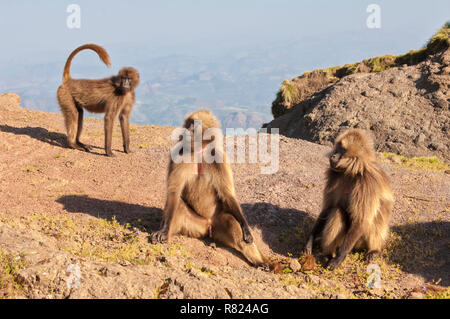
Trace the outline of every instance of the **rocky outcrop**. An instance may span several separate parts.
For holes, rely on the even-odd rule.
[[[296,105],[288,112],[264,126],[268,128],[279,128],[281,134],[330,146],[338,134],[349,128],[361,128],[369,130],[374,135],[377,151],[391,152],[408,156],[437,156],[447,161],[450,159],[450,121],[449,103],[450,99],[450,51],[448,47],[427,57],[424,61],[414,65],[394,67],[379,72],[350,74],[316,92]]]
[[[10,92],[5,94],[0,94],[0,107],[5,110],[16,110],[20,108],[20,104],[21,100],[19,95],[18,95],[14,93]]]

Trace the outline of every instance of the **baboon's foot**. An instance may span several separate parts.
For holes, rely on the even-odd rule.
[[[168,235],[166,231],[164,231],[160,230],[160,231],[155,232],[150,236],[150,240],[152,244],[162,243],[166,243],[168,240]]]
[[[79,145],[76,143],[68,143],[68,147],[74,149],[82,151],[86,151],[86,149],[80,145]]]
[[[84,144],[78,141],[76,144],[84,150],[84,151],[89,152],[91,151],[91,146]]]
[[[253,237],[251,233],[249,228],[248,227],[244,227],[243,230],[243,238],[245,242],[249,244],[253,242]]]
[[[129,154],[133,153],[135,152],[128,147],[125,147],[124,145],[124,153]]]
[[[376,257],[380,255],[380,252],[378,251],[369,251],[366,256],[366,262],[369,263],[369,264],[373,262]]]

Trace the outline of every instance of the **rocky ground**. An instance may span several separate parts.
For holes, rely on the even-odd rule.
[[[260,164],[232,164],[237,195],[251,227],[256,242],[265,254],[283,263],[283,273],[277,274],[252,267],[236,252],[206,240],[177,237],[170,244],[153,245],[148,242],[148,235],[159,228],[165,196],[166,171],[169,157],[171,127],[141,126],[131,125],[131,140],[134,153],[127,155],[122,152],[120,130],[117,123],[113,138],[113,149],[118,157],[110,158],[103,155],[103,124],[101,120],[87,119],[82,140],[94,147],[92,154],[65,148],[65,132],[61,115],[27,110],[19,106],[20,98],[12,93],[0,97],[0,298],[418,298],[449,297],[450,273],[450,184],[449,167],[444,163],[412,164],[404,159],[392,156],[382,164],[391,179],[396,199],[391,225],[392,233],[382,258],[375,260],[381,270],[381,288],[370,289],[365,285],[369,275],[362,253],[351,253],[340,268],[332,272],[318,266],[311,271],[301,270],[300,250],[320,210],[328,147],[297,139],[280,136],[280,160],[278,172],[272,175],[260,174]]]

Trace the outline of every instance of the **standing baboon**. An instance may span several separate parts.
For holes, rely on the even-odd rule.
[[[182,151],[176,154],[172,153],[168,171],[167,199],[164,211],[162,228],[150,236],[153,243],[169,241],[172,235],[179,234],[199,238],[208,236],[215,240],[233,248],[241,252],[249,262],[255,265],[269,264],[260,252],[253,240],[249,227],[235,194],[233,178],[231,168],[225,157],[221,143],[216,143],[213,148],[208,150],[217,158],[222,158],[221,162],[207,160],[205,154],[209,144],[221,134],[219,122],[209,110],[200,110],[187,115],[183,126],[194,145],[195,132],[198,128],[197,123],[201,123],[201,133],[198,150],[191,148],[190,159],[194,156],[196,151],[200,156],[200,162],[188,161],[181,163]],[[216,128],[216,135],[209,140],[205,139],[205,130]],[[275,268],[275,264],[270,265]]]
[[[59,87],[57,93],[58,102],[64,117],[67,134],[67,138],[68,146],[75,149],[89,151],[89,147],[79,141],[83,125],[83,109],[95,113],[105,113],[104,119],[105,139],[105,150],[107,156],[114,156],[111,149],[111,145],[113,126],[115,118],[119,115],[122,133],[124,152],[130,154],[129,121],[130,114],[135,101],[135,89],[139,83],[139,74],[137,70],[131,67],[127,67],[123,68],[119,71],[118,75],[102,79],[72,79],[70,75],[70,67],[73,57],[79,52],[83,50],[88,49],[95,51],[106,65],[110,66],[110,59],[108,53],[100,46],[93,44],[87,44],[77,48],[71,53],[66,62],[63,75],[63,83]]]
[[[330,166],[327,172],[327,181],[324,193],[323,209],[314,226],[305,248],[306,254],[311,254],[313,245],[316,238],[320,238],[321,252],[331,258],[328,263],[328,268],[333,269],[340,265],[350,251],[354,248],[366,248],[368,252],[367,258],[370,262],[374,255],[380,252],[389,234],[389,222],[393,201],[393,197],[387,176],[376,160],[372,142],[361,130],[352,129],[337,137],[332,153],[330,155]]]

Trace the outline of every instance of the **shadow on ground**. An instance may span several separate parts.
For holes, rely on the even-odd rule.
[[[431,221],[433,222],[415,223],[391,227],[393,234],[388,245],[390,252],[390,261],[400,265],[404,271],[420,275],[428,282],[436,281],[441,279],[440,285],[446,286],[450,286],[450,222],[441,222]]]
[[[47,143],[51,145],[66,148],[65,140],[67,135],[55,132],[51,132],[44,128],[38,127],[14,127],[7,125],[0,125],[0,131],[17,135],[26,135],[37,140]]]
[[[399,264],[404,271],[420,275],[430,282],[441,279],[440,284],[446,286],[450,285],[450,222],[428,222],[396,226],[392,227],[393,235],[388,244],[389,263]],[[263,242],[268,245],[273,252],[285,256],[299,257],[304,244],[314,223],[314,219],[306,212],[294,209],[287,209],[268,203],[261,202],[252,204],[242,204],[243,211],[250,225],[261,230]],[[99,218],[103,218],[110,221],[114,218],[120,223],[134,225],[142,231],[151,233],[159,229],[163,213],[162,209],[155,207],[150,207],[122,202],[91,198],[87,196],[70,195],[61,197],[56,201],[63,205],[66,211],[72,213],[84,213]],[[224,247],[237,256],[243,258],[239,253],[231,249]],[[211,243],[209,239],[204,239],[205,244]],[[139,218],[142,223],[135,224]]]
[[[114,217],[116,221],[123,225],[128,223],[138,228],[142,231],[150,233],[159,230],[162,216],[162,211],[160,208],[150,207],[122,202],[98,199],[85,196],[69,195],[67,196],[63,196],[56,200],[56,201],[64,206],[64,210],[71,213],[81,213],[88,214],[97,218],[102,218],[112,222]],[[135,224],[138,219],[142,220],[139,224]]]
[[[250,225],[260,229],[262,234],[262,239],[270,248],[273,252],[287,257],[289,252],[294,257],[299,257],[304,244],[305,244],[310,231],[314,223],[314,219],[309,214],[304,211],[293,209],[280,208],[279,206],[263,202],[251,204],[243,204],[242,208],[246,217]]]
[[[66,135],[61,133],[51,132],[44,128],[38,127],[14,127],[7,125],[0,125],[0,131],[17,135],[26,135],[42,142],[47,143],[53,146],[64,148],[68,148],[66,141]],[[99,147],[92,145],[88,145],[91,149],[89,153],[96,155],[107,156],[104,152],[104,147]],[[114,152],[125,153],[121,150],[113,149]],[[98,148],[99,152],[92,150]]]
[[[293,209],[284,209],[268,203],[256,203],[254,204],[243,204],[242,207],[250,225],[260,229],[262,234],[262,239],[275,253],[287,256],[287,252],[298,257],[313,224],[314,220],[305,212]],[[110,221],[114,218],[123,225],[127,224],[134,225],[142,231],[150,233],[156,231],[160,228],[163,210],[156,207],[150,207],[122,202],[99,199],[78,195],[69,195],[58,198],[57,202],[63,205],[65,211],[72,213],[84,213],[99,218],[103,218]],[[137,219],[140,219],[142,223],[136,224]],[[205,243],[210,242],[207,239]]]

